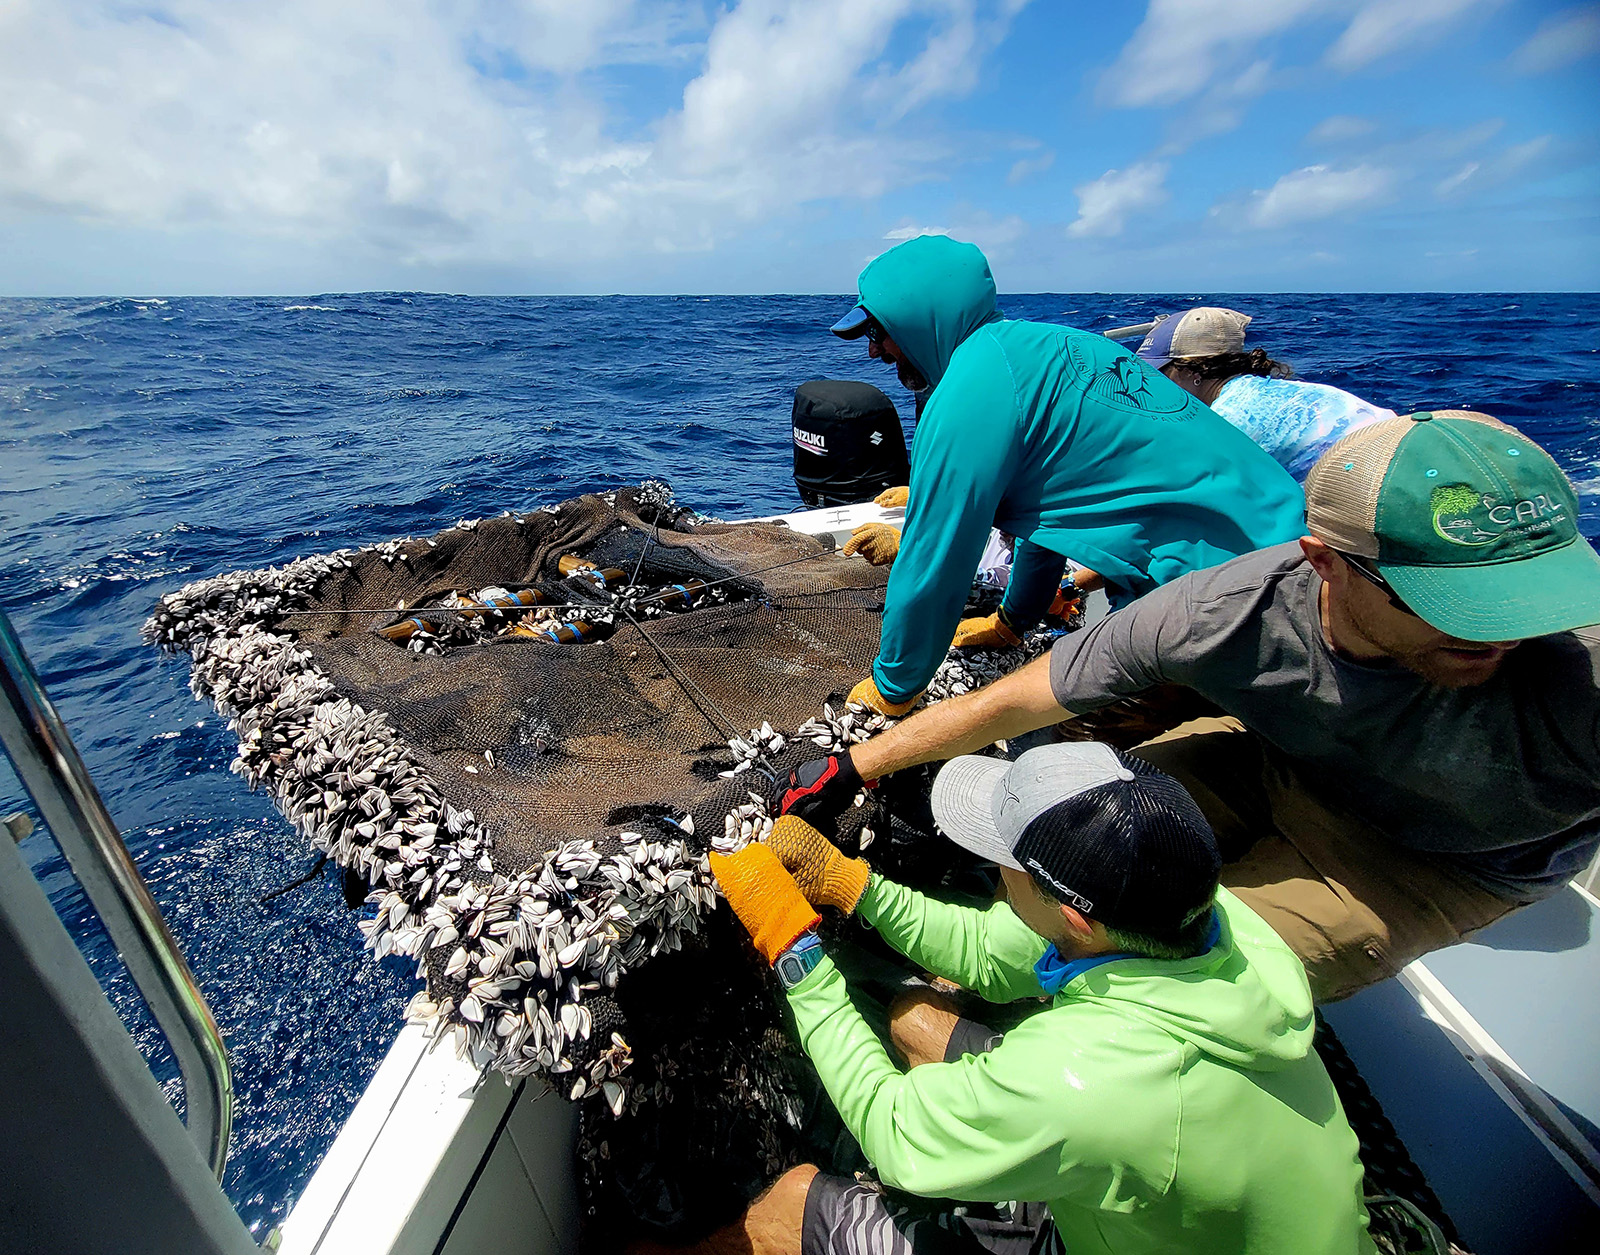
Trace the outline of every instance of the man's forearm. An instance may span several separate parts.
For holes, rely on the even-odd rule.
[[[1027,541],[1018,541],[1011,574],[1002,602],[1003,615],[1014,631],[1020,634],[1041,621],[1056,595],[1063,575],[1066,560],[1059,554]]]
[[[936,900],[875,874],[856,908],[859,919],[872,926],[886,943],[929,972],[955,982],[992,1003],[1003,1004],[1043,993],[1035,967],[1048,942],[1018,919],[1011,907],[1000,902],[981,909]]]
[[[1065,719],[1069,714],[1054,700],[1049,675],[1048,653],[1018,671],[975,692],[934,705],[849,751],[851,759],[862,778],[871,781],[911,766],[948,759]]]

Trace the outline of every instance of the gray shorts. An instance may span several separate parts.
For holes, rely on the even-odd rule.
[[[1046,1209],[1036,1204],[1020,1206],[1012,1216],[971,1218],[955,1215],[949,1206],[890,1193],[878,1186],[846,1177],[818,1174],[812,1181],[806,1199],[801,1238],[801,1255],[1053,1255],[1062,1249]]]
[[[959,1218],[911,1208],[888,1198],[881,1190],[851,1178],[818,1174],[810,1185],[805,1204],[801,1246],[802,1255],[984,1255],[984,1249]]]
[[[957,1061],[965,1055],[975,1055],[991,1051],[997,1047],[1003,1039],[1004,1034],[985,1024],[965,1017],[958,1017],[945,1051],[944,1062],[948,1063]]]
[[[950,1206],[887,1192],[881,1187],[849,1178],[819,1173],[808,1190],[802,1229],[801,1255],[1039,1255],[1060,1250],[1059,1238],[1042,1204],[1022,1204],[1010,1215],[971,1217],[956,1215]],[[994,1050],[1004,1035],[981,1022],[960,1017],[945,1051],[945,1062]]]

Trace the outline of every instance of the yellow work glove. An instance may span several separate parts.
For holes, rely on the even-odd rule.
[[[873,522],[857,527],[841,551],[847,557],[858,553],[874,566],[891,564],[897,555],[902,532],[888,524]]]
[[[777,820],[765,843],[793,876],[800,889],[814,907],[831,906],[848,915],[852,913],[867,887],[870,871],[868,864],[859,858],[848,858],[818,830],[797,816],[789,815]]]
[[[754,842],[731,856],[710,853],[709,863],[725,898],[749,933],[757,951],[772,965],[800,935],[820,922],[820,918],[774,852],[766,846]]]
[[[911,710],[923,695],[919,692],[906,701],[898,703],[890,702],[879,692],[873,677],[869,676],[854,687],[847,697],[847,702],[860,704],[888,717],[899,718]]]
[[[909,486],[904,486],[887,488],[873,499],[875,504],[883,508],[894,508],[907,506],[909,496]]]
[[[964,619],[959,624],[952,643],[954,647],[996,647],[1004,645],[1013,646],[1020,644],[1020,638],[1000,616],[999,611],[986,616]]]

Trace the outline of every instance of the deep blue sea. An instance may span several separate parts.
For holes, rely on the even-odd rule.
[[[262,1230],[283,1217],[377,1066],[413,988],[409,963],[372,964],[330,877],[262,907],[259,897],[310,866],[305,848],[267,803],[226,771],[235,743],[222,721],[187,694],[187,658],[161,659],[136,636],[157,595],[195,578],[443,526],[656,476],[670,480],[682,501],[726,518],[800,508],[791,479],[790,405],[796,384],[819,375],[876,382],[910,415],[909,395],[856,345],[825,334],[848,297],[487,298],[369,294],[296,298],[0,300],[0,604],[13,618],[227,1034],[239,1100],[226,1187],[248,1223]],[[1336,384],[1396,410],[1477,408],[1514,423],[1551,450],[1583,493],[1585,534],[1600,538],[1600,295],[1185,296],[1035,295],[1004,300],[1007,314],[1102,329],[1197,304],[1224,304],[1255,315],[1250,337],[1307,378]],[[38,831],[23,850],[171,1092],[174,1066],[48,834]],[[0,814],[31,806],[0,761]]]

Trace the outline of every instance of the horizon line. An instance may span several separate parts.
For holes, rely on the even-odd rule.
[[[306,300],[320,298],[387,296],[533,300],[568,299],[616,299],[803,298],[855,299],[850,292],[747,291],[653,292],[483,292],[434,289],[372,288],[364,289],[326,289],[297,292],[220,292],[174,291],[139,294],[110,292],[0,293],[0,301],[124,300],[138,302],[190,299],[243,300]],[[1240,289],[1056,290],[1019,291],[1000,293],[997,299],[1026,297],[1171,297],[1181,291],[1222,296],[1600,296],[1600,287],[1585,289],[1535,288],[1497,288],[1473,289]]]

